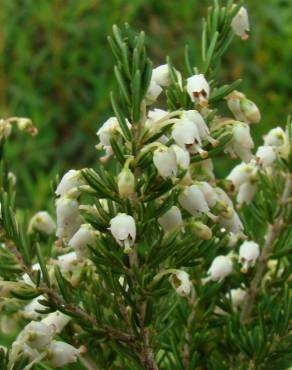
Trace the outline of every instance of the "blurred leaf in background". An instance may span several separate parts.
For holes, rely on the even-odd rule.
[[[206,3],[198,0],[182,0],[178,2],[173,0],[81,0],[2,0],[0,11],[1,28],[0,33],[0,116],[18,115],[31,117],[39,130],[37,138],[25,137],[17,138],[17,144],[11,146],[9,154],[22,189],[22,204],[33,211],[45,207],[50,190],[50,181],[58,171],[92,164],[96,157],[94,147],[97,127],[112,113],[108,96],[113,84],[112,68],[114,63],[106,38],[114,23],[120,24],[127,21],[138,30],[143,29],[147,32],[150,55],[157,64],[164,63],[165,54],[171,55],[174,64],[183,65],[184,43],[190,45],[194,61],[198,52],[201,18],[205,14]],[[235,41],[222,64],[222,81],[235,80],[244,73],[245,77],[241,89],[262,108],[263,122],[254,128],[259,142],[263,132],[272,126],[284,124],[286,115],[292,111],[292,51],[292,2],[288,0],[270,0],[262,1],[246,0],[253,26],[249,42]],[[222,165],[222,175],[230,166],[225,161]]]

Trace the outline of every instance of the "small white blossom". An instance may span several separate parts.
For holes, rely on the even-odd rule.
[[[110,230],[117,243],[124,248],[125,253],[130,252],[132,246],[134,245],[136,237],[136,226],[135,221],[133,217],[123,213],[119,213],[118,215],[113,218],[110,222]]]
[[[174,206],[172,206],[169,210],[160,217],[158,219],[159,224],[161,225],[164,230],[164,231],[168,232],[176,229],[182,226],[183,224],[181,213],[178,207]]]
[[[51,365],[55,368],[63,367],[64,366],[70,363],[76,362],[80,351],[71,345],[61,341],[52,341],[48,348],[48,358],[50,362]]]
[[[189,95],[192,101],[200,104],[201,105],[206,105],[208,104],[208,100],[210,93],[210,87],[203,74],[199,74],[191,76],[187,80],[187,84],[186,88]]]
[[[271,165],[276,161],[277,157],[275,150],[272,146],[269,146],[266,145],[258,147],[256,154],[256,159],[258,163],[261,167],[266,167]]]
[[[242,265],[242,272],[247,272],[248,268],[254,266],[260,254],[260,250],[258,244],[252,241],[244,241],[239,250],[239,259]]]
[[[52,340],[55,333],[54,327],[50,325],[48,325],[42,322],[32,321],[27,325],[19,335],[19,336],[18,340],[22,338],[25,338],[24,342],[28,344],[31,348],[36,349],[40,349],[46,347],[51,341]]]
[[[181,117],[182,120],[185,119],[189,120],[194,123],[198,131],[201,140],[206,140],[210,142],[214,146],[218,144],[218,142],[210,136],[210,132],[208,127],[203,117],[198,111],[194,110],[187,110],[189,111],[184,111]]]
[[[46,309],[48,308],[40,303],[39,304],[39,300],[42,300],[46,298],[42,295],[35,298],[28,304],[24,307],[23,313],[23,317],[27,319],[33,320],[37,320],[38,318],[42,316],[43,315],[39,312],[36,311],[41,311]]]
[[[241,7],[238,12],[234,17],[231,23],[232,28],[234,33],[238,36],[243,40],[247,40],[249,36],[250,27],[248,13],[245,7]]]
[[[56,262],[62,271],[67,272],[65,271],[70,271],[74,270],[74,269],[78,263],[77,253],[74,251],[58,256],[58,257]]]
[[[237,213],[233,210],[231,218],[228,218],[220,217],[219,222],[219,224],[229,232],[236,234],[243,235],[243,232],[244,228],[242,223]]]
[[[203,193],[197,185],[192,185],[190,186],[185,188],[183,192],[180,194],[178,199],[181,206],[191,214],[196,216],[199,212],[204,213],[209,212],[209,208]]]
[[[270,130],[268,134],[264,136],[264,145],[267,146],[272,146],[280,156],[282,158],[287,159],[291,150],[289,141],[287,133],[280,127],[277,127]]]
[[[168,87],[171,81],[170,78],[169,68],[167,64],[163,64],[165,65],[161,65],[153,69],[152,74],[152,80],[162,87]]]
[[[234,121],[232,132],[233,136],[231,140],[225,146],[225,152],[230,154],[233,157],[238,157],[245,162],[249,162],[252,157],[251,149],[253,149],[254,145],[253,141],[250,134],[250,128],[248,124],[238,121]]]
[[[232,306],[236,309],[240,307],[244,301],[246,296],[246,291],[240,288],[236,288],[238,289],[231,289],[230,294]]]
[[[75,170],[69,170],[62,178],[56,189],[55,194],[58,196],[63,196],[67,195],[74,190],[81,186],[85,184],[85,182],[81,174],[81,171]],[[80,194],[77,190],[76,193],[73,194],[77,196]]]
[[[229,257],[225,256],[221,255],[223,256],[217,256],[213,261],[207,273],[210,276],[206,279],[213,281],[221,281],[225,278],[232,273],[233,267],[232,262]]]
[[[28,229],[30,233],[34,230],[44,233],[48,235],[55,233],[56,225],[49,213],[45,211],[39,211],[34,215],[30,221],[28,228]]]
[[[179,146],[174,144],[174,145],[171,146],[171,148],[174,152],[176,156],[176,160],[179,167],[185,170],[189,168],[190,162],[190,155],[188,151],[183,149]]]
[[[239,188],[236,199],[239,205],[245,204],[243,203],[249,204],[251,203],[257,190],[257,184],[253,182],[247,181],[246,183],[242,184]]]
[[[218,200],[218,194],[216,191],[208,182],[202,181],[203,182],[198,182],[197,184],[202,192],[203,192],[205,199],[209,207],[211,208],[215,206]]]
[[[162,90],[161,86],[157,84],[154,80],[151,80],[145,97],[146,103],[148,105],[150,105],[154,103],[158,98],[162,91]]]
[[[169,148],[165,146],[160,146],[154,151],[153,156],[153,162],[160,176],[164,178],[176,176],[177,172],[177,164],[176,155],[172,148]]]
[[[228,107],[233,114],[236,120],[248,123],[258,123],[261,119],[261,115],[259,109],[255,103],[245,97],[245,95],[237,91],[234,91],[226,98]]]
[[[56,236],[59,238],[63,238],[70,239],[79,228],[81,224],[81,220],[79,210],[79,205],[76,199],[70,197],[65,196],[57,199],[56,202],[57,227]]]
[[[188,273],[182,270],[176,270],[176,271],[172,273],[170,277],[170,281],[173,287],[180,296],[186,296],[190,294],[192,285]]]
[[[243,184],[249,180],[251,176],[255,174],[257,170],[255,166],[252,162],[247,164],[243,162],[236,166],[235,166],[227,177],[228,180],[232,181],[236,191],[242,184]]]
[[[77,232],[73,235],[71,239],[69,240],[68,245],[74,249],[78,256],[82,257],[87,254],[86,253],[87,247],[89,246],[93,247],[95,245],[96,235],[97,234],[95,229],[89,224],[82,224]]]

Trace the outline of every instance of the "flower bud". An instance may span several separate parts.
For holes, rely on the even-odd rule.
[[[207,213],[209,212],[209,208],[207,203],[204,197],[204,195],[200,189],[197,185],[192,185],[190,186],[185,188],[183,192],[179,195],[178,199],[181,206],[193,216],[198,215],[198,213]]]
[[[177,229],[183,225],[183,221],[182,218],[181,213],[178,207],[174,206],[172,206],[169,210],[160,217],[158,219],[159,224],[161,225],[165,232],[169,232],[174,230]]]
[[[256,159],[258,164],[262,167],[266,167],[271,165],[276,161],[277,157],[275,150],[272,146],[265,146],[267,145],[258,147],[256,154]]]
[[[73,170],[69,170],[62,178],[55,192],[56,196],[63,196],[68,195],[70,191],[71,192],[73,196],[72,190],[76,189],[80,186],[85,185],[85,182],[81,174],[81,171]],[[80,193],[78,191],[73,194],[77,197]]]
[[[161,65],[153,69],[152,74],[152,80],[162,87],[166,87],[170,85],[171,80],[170,77],[169,68],[167,64],[163,64],[165,65]]]
[[[190,294],[192,285],[188,273],[182,270],[175,270],[171,275],[169,279],[171,284],[176,291],[180,296],[186,296]]]
[[[80,351],[71,345],[61,341],[52,341],[48,348],[48,356],[47,356],[49,360],[51,365],[55,368],[63,367],[64,366],[70,363],[76,362]]]
[[[73,248],[79,257],[83,257],[86,255],[86,251],[88,246],[94,247],[96,239],[96,230],[89,224],[82,224],[79,229],[73,236],[68,243],[69,246]]]
[[[110,225],[110,230],[117,243],[124,248],[124,252],[128,254],[131,250],[131,247],[134,245],[136,237],[136,228],[135,221],[133,217],[123,213],[120,213],[112,219],[111,218]]]
[[[154,151],[153,156],[153,162],[160,176],[164,178],[172,177],[176,176],[177,172],[177,164],[175,152],[172,149],[165,146],[160,146]]]
[[[252,241],[244,241],[239,250],[239,258],[240,262],[242,265],[242,272],[247,272],[249,268],[250,267],[254,266],[260,254],[260,250],[258,244]]]
[[[35,214],[30,221],[28,228],[30,234],[31,232],[32,234],[33,230],[36,230],[45,234],[49,235],[54,233],[56,228],[56,225],[54,221],[47,211],[40,211]]]
[[[175,144],[171,146],[171,148],[174,152],[176,157],[177,165],[182,169],[186,170],[189,168],[190,162],[190,155],[188,151],[183,149],[177,145],[175,145]]]
[[[59,238],[63,238],[70,239],[79,228],[81,224],[81,220],[79,212],[79,206],[77,200],[67,196],[56,199],[57,228],[56,235]]]
[[[237,13],[234,17],[231,23],[232,28],[234,33],[238,36],[243,40],[247,40],[249,36],[249,32],[250,30],[248,13],[245,7],[241,7]]]
[[[125,167],[120,173],[118,176],[118,185],[119,193],[122,198],[126,198],[133,194],[135,191],[135,179],[134,175],[131,171],[130,169]]]
[[[18,129],[21,131],[25,131],[29,133],[34,136],[34,134],[35,136],[38,132],[37,128],[33,126],[31,119],[22,117],[18,117],[16,121]]]
[[[209,240],[212,238],[213,234],[211,229],[206,225],[201,222],[197,221],[193,223],[192,222],[191,227],[192,232],[198,239],[203,240]]]
[[[229,257],[225,256],[217,256],[213,261],[207,273],[209,275],[208,280],[221,282],[222,280],[232,273],[233,268],[232,263]]]
[[[210,87],[203,74],[199,74],[191,76],[187,80],[187,84],[186,88],[189,95],[192,101],[198,103],[203,106],[207,105],[210,92]]]
[[[234,91],[226,98],[228,107],[233,114],[235,116],[236,120],[244,122],[251,124],[252,123],[258,123],[261,119],[261,115],[259,110],[256,104],[250,100],[245,97],[245,95],[237,91]]]
[[[148,105],[152,105],[158,98],[162,91],[162,88],[153,80],[151,80],[145,98],[147,106]]]

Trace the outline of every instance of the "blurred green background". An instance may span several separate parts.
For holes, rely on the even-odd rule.
[[[96,158],[96,129],[111,113],[108,96],[114,82],[112,70],[114,62],[106,38],[110,32],[113,23],[121,24],[127,20],[136,30],[144,29],[147,33],[150,54],[155,64],[164,63],[166,54],[172,56],[175,65],[180,69],[183,64],[184,43],[191,45],[194,58],[199,54],[201,19],[212,1],[192,0],[32,0],[1,0],[0,13],[0,116],[5,117],[14,115],[31,117],[39,130],[39,135],[34,138],[20,134],[8,150],[21,190],[19,203],[33,211],[45,207],[50,190],[50,181],[57,173],[68,169],[91,165]],[[263,1],[247,0],[246,3],[250,14],[252,31],[250,40],[245,43],[236,38],[222,64],[222,81],[230,81],[244,75],[244,82],[241,89],[262,108],[263,122],[254,129],[257,141],[269,127],[285,123],[286,115],[292,112],[292,0],[267,0]]]

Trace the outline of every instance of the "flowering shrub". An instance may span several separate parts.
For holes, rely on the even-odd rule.
[[[154,68],[146,53],[143,31],[137,36],[127,24],[122,30],[115,26],[109,42],[117,62],[114,72],[119,90],[110,95],[114,114],[99,128],[97,149],[103,152],[98,167],[67,171],[56,187],[56,221],[45,211],[40,211],[28,221],[15,215],[13,178],[5,162],[4,148],[14,121],[21,130],[36,131],[28,119],[14,118],[1,121],[1,187],[2,240],[0,280],[3,329],[12,330],[6,323],[19,320],[23,327],[10,347],[1,349],[1,369],[29,369],[34,366],[48,369],[67,366],[74,369],[74,362],[79,361],[78,368],[103,369],[285,369],[292,364],[291,348],[292,338],[291,264],[292,128],[289,117],[285,130],[277,126],[265,135],[263,145],[255,150],[251,134],[252,126],[261,120],[259,108],[238,90],[241,80],[222,86],[216,78],[216,70],[235,33],[243,40],[248,40],[249,23],[246,9],[229,1],[224,7],[215,2],[203,24],[201,59],[196,58],[197,67],[193,67],[187,47],[185,55],[186,75],[175,68],[169,57],[166,64]],[[213,169],[213,159],[224,154],[240,161],[225,179],[217,179]]]

